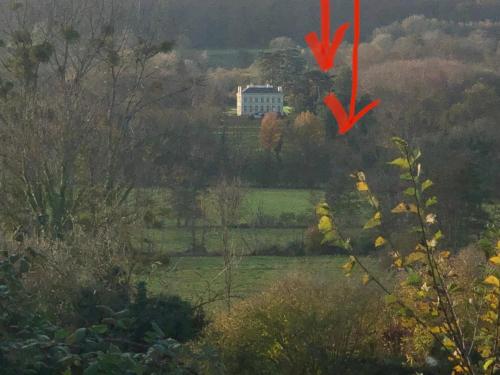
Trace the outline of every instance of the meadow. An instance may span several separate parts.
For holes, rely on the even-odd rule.
[[[167,293],[177,294],[197,304],[203,304],[213,300],[207,307],[213,311],[223,306],[222,299],[224,284],[223,261],[222,257],[173,257],[169,265],[159,265],[152,267],[150,271],[144,274],[143,279],[147,281],[151,291],[156,294]],[[264,256],[242,257],[238,259],[234,267],[233,296],[235,301],[259,292],[269,287],[276,281],[294,273],[313,275],[334,284],[343,282],[344,276],[341,267],[346,261],[346,256],[331,255],[333,256],[299,257],[284,257]],[[361,273],[355,270],[348,282],[359,283],[361,278]],[[381,269],[376,259],[369,259],[368,264],[375,269]]]
[[[245,197],[241,209],[239,227],[231,229],[231,235],[234,247],[238,253],[253,253],[262,248],[268,248],[274,246],[284,246],[293,242],[302,242],[304,234],[308,224],[314,216],[314,204],[323,198],[324,192],[317,190],[293,189],[267,189],[247,188],[245,192]],[[191,241],[191,229],[186,227],[177,227],[174,218],[169,213],[161,217],[162,227],[147,229],[145,235],[155,248],[170,255],[179,255],[188,249]],[[209,210],[207,211],[206,246],[208,253],[216,254],[220,253],[219,249],[221,241],[217,226],[217,217]],[[154,201],[159,213],[168,211],[168,193],[164,190],[154,190],[147,193]],[[196,227],[197,235],[201,237],[202,227],[201,221]],[[211,198],[209,194],[204,197],[204,201],[208,206]],[[257,226],[256,222],[262,222]]]

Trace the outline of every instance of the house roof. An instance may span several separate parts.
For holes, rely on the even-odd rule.
[[[242,91],[243,93],[252,94],[266,94],[281,93],[281,91],[277,90],[279,89],[272,86],[248,86],[244,89]]]

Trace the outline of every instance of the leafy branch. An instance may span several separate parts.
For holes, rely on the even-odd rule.
[[[375,248],[388,248],[393,259],[392,268],[401,273],[406,273],[407,277],[401,284],[402,289],[410,289],[411,297],[407,302],[402,296],[395,295],[355,253],[349,239],[343,237],[335,224],[334,216],[327,203],[319,204],[316,211],[319,219],[318,227],[326,242],[343,247],[351,253],[348,262],[341,267],[348,276],[357,264],[364,273],[362,278],[363,284],[374,283],[387,295],[386,300],[389,304],[399,306],[404,317],[423,327],[446,352],[449,360],[454,365],[452,374],[478,374],[482,371],[493,374],[498,365],[499,355],[498,351],[499,343],[500,321],[499,298],[500,282],[497,269],[483,280],[477,280],[477,284],[483,289],[477,298],[463,298],[456,284],[448,279],[456,277],[450,264],[450,251],[438,249],[443,236],[442,231],[434,228],[437,224],[437,216],[432,210],[438,199],[427,192],[433,185],[433,181],[422,178],[422,166],[419,162],[422,152],[410,148],[407,142],[399,138],[392,138],[399,152],[399,157],[388,163],[401,170],[400,180],[407,185],[403,193],[406,198],[392,209],[391,213],[413,217],[417,224],[410,230],[417,235],[417,243],[412,251],[403,256],[392,241],[386,224],[383,220],[379,201],[371,190],[363,172],[358,172],[352,175],[356,180],[356,188],[373,209],[373,215],[364,226],[365,230],[377,229],[379,234],[374,241]],[[461,317],[457,309],[462,309],[465,303],[473,303],[475,299],[479,300],[479,307],[472,324]],[[478,362],[472,350],[478,339],[481,343],[477,348],[483,359]],[[488,260],[496,267],[500,265],[500,256],[496,255]],[[464,329],[463,324],[472,325],[473,337],[469,337]],[[482,316],[484,305],[489,306],[489,310]],[[500,243],[497,243],[497,255],[500,251]],[[483,299],[487,299],[490,303],[484,303]]]

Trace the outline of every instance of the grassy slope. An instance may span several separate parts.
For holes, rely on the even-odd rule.
[[[324,278],[334,283],[339,282],[345,277],[341,270],[341,265],[345,263],[346,257],[340,256],[323,256],[317,257],[248,257],[240,259],[234,273],[234,282],[233,286],[234,294],[238,299],[258,292],[268,287],[274,282],[293,272],[307,273]],[[182,257],[174,258],[168,267],[163,267],[152,273],[149,279],[152,293],[175,293],[196,303],[222,292],[224,279],[222,271],[223,267],[223,261],[221,257]],[[355,272],[352,276],[353,282],[358,282],[362,274]],[[220,301],[209,308],[217,308],[221,306]],[[376,267],[375,260],[368,261],[371,266]]]
[[[318,257],[248,257],[240,259],[234,270],[233,294],[236,301],[265,290],[275,282],[293,273],[298,273],[321,278],[327,282],[337,284],[345,282],[360,283],[362,274],[359,269],[355,269],[351,277],[347,281],[340,267],[346,262],[346,256],[320,256]],[[174,258],[169,266],[160,268],[151,274],[148,279],[152,293],[170,293],[177,294],[196,303],[205,301],[212,296],[220,296],[224,289],[223,261],[221,257],[181,257]],[[387,276],[382,267],[375,259],[365,259],[365,263],[382,277]],[[209,311],[215,311],[225,306],[220,300],[207,306]]]

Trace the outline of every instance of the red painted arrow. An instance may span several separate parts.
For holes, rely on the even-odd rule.
[[[305,36],[306,41],[316,59],[318,64],[322,70],[326,72],[334,67],[335,54],[343,39],[346,31],[349,27],[348,23],[342,24],[336,32],[332,42],[330,42],[330,7],[329,0],[321,0],[321,26],[322,40],[320,41],[317,33],[313,32],[310,33]]]
[[[356,114],[356,103],[358,84],[359,53],[360,33],[360,0],[354,0],[354,37],[352,59],[352,90],[349,115],[347,113],[342,104],[333,93],[329,94],[324,100],[325,104],[329,107],[336,119],[339,127],[339,134],[344,134],[351,130],[355,124],[357,122],[369,112],[380,104],[380,100],[376,100],[369,104]]]

